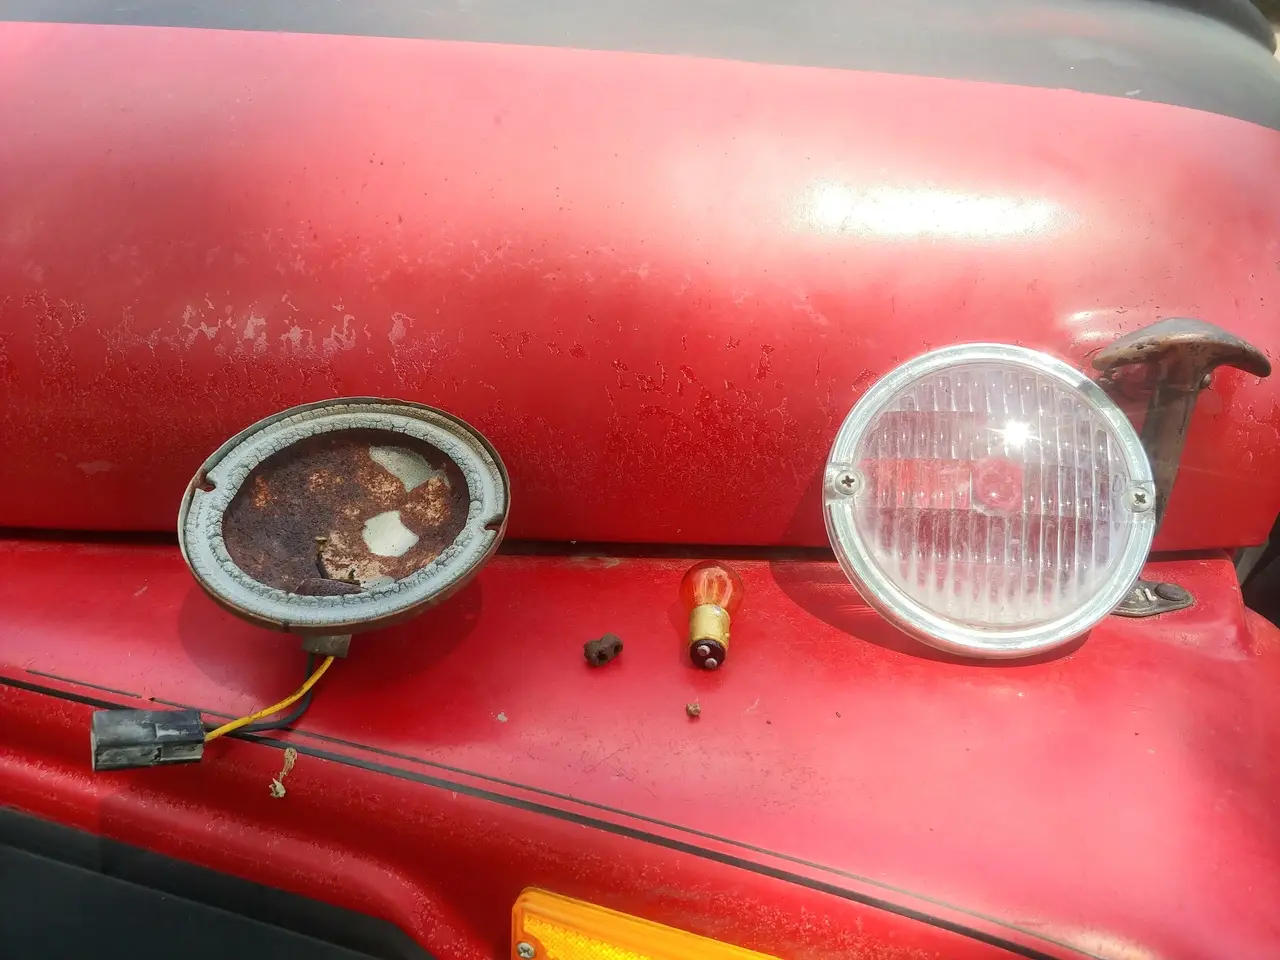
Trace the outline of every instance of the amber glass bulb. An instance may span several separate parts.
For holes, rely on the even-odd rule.
[[[680,585],[681,600],[689,615],[689,654],[694,663],[708,669],[717,669],[724,661],[728,652],[731,619],[740,607],[745,592],[741,579],[731,567],[715,561],[704,561],[693,566],[686,573]]]

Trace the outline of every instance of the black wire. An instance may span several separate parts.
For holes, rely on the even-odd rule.
[[[277,719],[271,720],[264,720],[244,726],[235,731],[230,735],[250,733],[257,733],[287,728],[297,722],[307,710],[311,702],[314,687],[295,703],[290,711]],[[308,655],[305,678],[310,678],[315,668],[317,655],[313,653]],[[205,723],[206,730],[212,730],[222,725],[222,721]]]

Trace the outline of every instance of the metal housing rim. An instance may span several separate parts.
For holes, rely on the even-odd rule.
[[[1019,657],[1056,648],[1086,633],[1116,607],[1138,579],[1153,541],[1155,525],[1152,511],[1131,514],[1134,527],[1109,583],[1086,603],[1054,620],[1028,627],[971,627],[956,623],[927,609],[895,585],[873,560],[855,523],[851,498],[831,491],[832,476],[853,459],[871,421],[901,389],[922,376],[963,363],[988,361],[1011,364],[1034,371],[1074,390],[1110,427],[1135,485],[1154,497],[1152,470],[1133,424],[1096,383],[1078,369],[1050,355],[1029,348],[997,343],[970,343],[940,348],[907,361],[878,380],[854,405],[837,433],[827,464],[824,487],[824,515],[829,541],[847,577],[867,603],[898,627],[931,646],[962,655],[989,658]]]
[[[201,588],[228,611],[262,626],[307,634],[349,633],[368,630],[405,620],[461,588],[496,550],[504,533],[509,510],[509,482],[505,467],[493,446],[465,421],[438,409],[408,401],[353,396],[300,405],[262,419],[226,441],[201,466],[187,487],[178,516],[179,545],[185,561]],[[349,429],[375,429],[406,435],[433,444],[458,465],[468,483],[468,516],[462,531],[438,557],[406,578],[359,594],[334,597],[302,596],[273,588],[252,579],[232,561],[221,538],[221,517],[251,470],[274,453],[312,435]],[[201,488],[207,480],[215,485],[209,492]]]

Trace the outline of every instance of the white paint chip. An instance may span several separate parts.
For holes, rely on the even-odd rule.
[[[364,542],[369,551],[379,556],[390,557],[401,557],[419,541],[419,536],[405,526],[402,521],[399,511],[387,511],[371,518],[365,522],[362,532]]]
[[[369,450],[371,459],[398,478],[405,486],[406,492],[410,492],[425,483],[442,471],[435,471],[424,457],[414,451],[399,447],[385,446],[371,446]]]
[[[507,723],[508,718],[504,711],[497,714],[496,719],[501,723]]]

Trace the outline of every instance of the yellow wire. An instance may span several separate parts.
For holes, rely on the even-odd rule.
[[[303,697],[318,681],[334,661],[334,656],[328,656],[297,691],[279,702],[247,716],[229,722],[207,733],[204,739],[206,743],[285,709]]]

